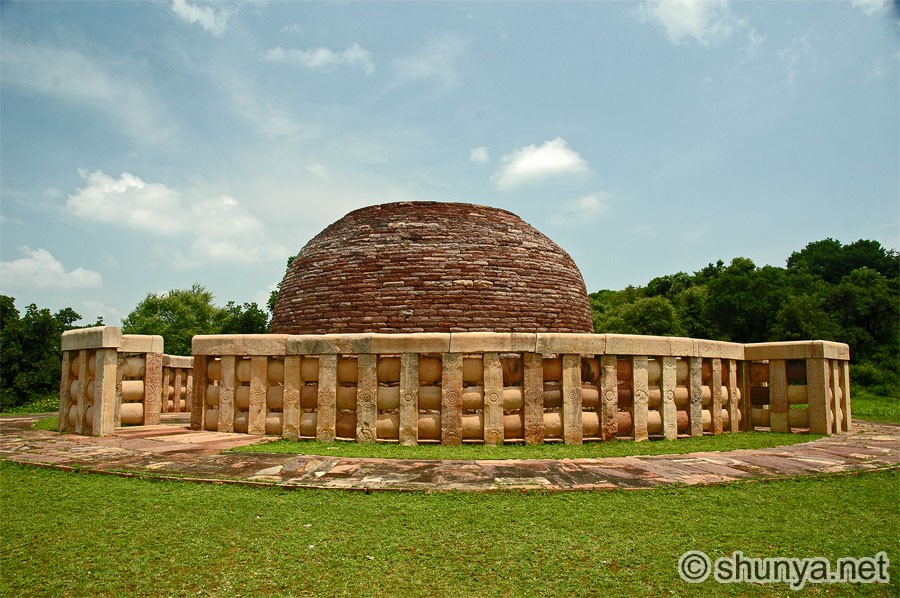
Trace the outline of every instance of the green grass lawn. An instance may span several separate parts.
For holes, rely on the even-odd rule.
[[[8,407],[4,406],[0,415],[27,414],[58,412],[59,406],[59,394],[55,392],[38,397],[23,404],[13,407]]]
[[[58,416],[52,416],[37,420],[34,424],[35,428],[47,431],[52,431],[54,432],[58,430]]]
[[[900,471],[874,473],[861,476],[732,484],[699,488],[673,487],[642,491],[556,493],[420,494],[263,489],[140,480],[62,472],[2,462],[0,470],[0,595],[353,595],[478,596],[535,595],[782,595],[791,593],[786,585],[717,584],[711,579],[695,587],[680,580],[675,565],[686,550],[702,550],[714,559],[740,549],[745,556],[862,557],[886,550],[891,561],[891,585],[808,585],[800,595],[896,595],[900,592],[897,531],[900,527],[897,493]]]
[[[353,442],[338,441],[333,443],[321,443],[313,441],[295,441],[279,440],[232,449],[238,452],[282,453],[371,458],[402,459],[451,459],[474,460],[591,458],[614,457],[637,455],[680,454],[701,451],[727,451],[741,449],[754,449],[808,442],[823,437],[819,435],[801,434],[780,434],[764,432],[743,432],[738,434],[709,435],[695,438],[681,438],[675,441],[656,439],[638,443],[628,440],[609,442],[590,442],[580,445],[569,445],[558,443],[535,445],[516,444],[494,447],[477,444],[467,444],[455,447],[436,444],[422,444],[414,446],[403,446],[393,443],[360,444]]]
[[[851,417],[875,422],[900,423],[900,398],[889,396],[880,396],[863,389],[851,391]]]

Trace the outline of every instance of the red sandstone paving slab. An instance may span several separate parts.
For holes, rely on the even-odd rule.
[[[748,458],[747,462],[762,469],[772,475],[777,475],[781,476],[814,473],[821,469],[821,467],[786,457],[768,455]]]
[[[113,432],[114,435],[123,438],[128,438],[150,436],[177,436],[189,433],[189,429],[180,427],[170,426],[163,424],[151,426],[132,426],[116,428]]]
[[[757,470],[746,470],[736,466],[726,466],[708,462],[703,462],[692,465],[693,469],[702,474],[718,476],[723,478],[732,479],[744,479],[753,476]]]
[[[825,447],[819,447],[818,452],[833,456],[836,458],[843,459],[859,454],[859,447],[831,445]],[[895,452],[895,457],[900,460],[900,452]]]
[[[261,483],[320,488],[459,490],[528,489],[543,487],[551,489],[637,489],[669,483],[705,484],[752,476],[779,477],[809,473],[861,470],[894,466],[900,461],[900,427],[872,426],[851,435],[836,436],[804,445],[723,453],[571,460],[509,461],[405,461],[255,454],[210,454],[209,447],[256,443],[263,439],[246,435],[193,432],[184,429],[166,441],[147,434],[128,434],[129,438],[91,438],[73,435],[62,435],[31,429],[27,418],[20,418],[22,425],[0,431],[0,451],[19,461],[79,465],[106,471],[132,471],[183,476],[187,479],[220,479],[257,486]],[[212,440],[205,443],[188,443],[201,434]]]
[[[10,460],[18,462],[54,463],[65,463],[71,460],[69,457],[62,455],[40,454],[18,454],[10,457]]]
[[[688,476],[701,474],[702,472],[696,470],[683,468],[670,467],[663,464],[655,463],[653,464],[647,464],[646,468],[647,474],[646,479],[655,483],[682,483],[682,479]]]

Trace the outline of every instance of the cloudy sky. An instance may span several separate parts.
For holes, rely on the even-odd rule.
[[[17,306],[72,307],[90,321],[99,315],[115,325],[148,293],[204,284],[220,303],[264,300],[283,275],[285,262],[321,229],[354,208],[397,200],[467,201],[510,209],[556,241],[576,259],[590,291],[645,283],[654,277],[740,256],[781,267],[791,251],[828,236],[848,243],[864,237],[900,248],[900,50],[896,12],[879,0],[835,2],[750,2],[667,0],[565,3],[208,2],[177,1],[0,3],[0,206],[0,292],[16,297]]]

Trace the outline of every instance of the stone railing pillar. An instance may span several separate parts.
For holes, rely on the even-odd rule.
[[[751,428],[761,405],[765,404],[765,425],[788,430],[802,428],[843,430],[849,415],[849,386],[844,345],[818,342],[751,345],[679,338],[618,335],[468,332],[464,333],[197,336],[194,340],[192,427],[201,429],[331,440],[382,441],[412,444],[437,441],[444,444],[564,441],[571,444],[598,439],[631,438],[640,442],[657,436],[672,440],[680,435],[722,434]],[[82,366],[70,364],[66,370],[76,376]]]
[[[162,391],[162,361],[163,341],[161,336],[145,335],[123,335],[118,327],[106,326],[67,331],[61,336],[62,363],[58,431],[97,436],[110,435],[119,424],[145,425],[158,423]]]
[[[829,434],[848,431],[850,423],[849,349],[846,344],[824,341],[793,341],[776,343],[745,344],[745,358],[750,364],[752,384],[754,426],[768,426],[772,432],[788,432],[798,429],[808,429],[810,433]],[[760,382],[768,382],[767,387],[760,387]]]

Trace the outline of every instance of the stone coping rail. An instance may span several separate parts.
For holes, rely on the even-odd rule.
[[[367,442],[439,442],[443,444],[562,441],[568,443],[627,437],[639,441],[658,435],[673,440],[679,437],[767,428],[779,431],[806,430],[826,435],[846,429],[850,422],[849,347],[841,343],[814,341],[745,344],[689,338],[602,334],[487,332],[440,333],[287,335],[202,335],[193,337],[194,379],[192,427],[199,430],[277,435],[290,439],[313,438],[326,443],[338,438]]]
[[[475,441],[487,444],[604,441],[625,438],[641,441],[657,435],[673,441],[680,437],[768,429],[781,432],[807,430],[819,434],[839,433],[850,426],[849,348],[845,344],[821,341],[744,344],[688,338],[605,334],[492,332],[292,335],[200,335],[192,338],[193,357],[166,356],[160,336],[124,335],[114,326],[65,332],[60,393],[60,431],[103,436],[122,424],[155,425],[161,413],[190,411],[194,430],[281,436],[288,439],[314,438],[325,443],[340,438],[361,442],[438,443],[452,445]]]

